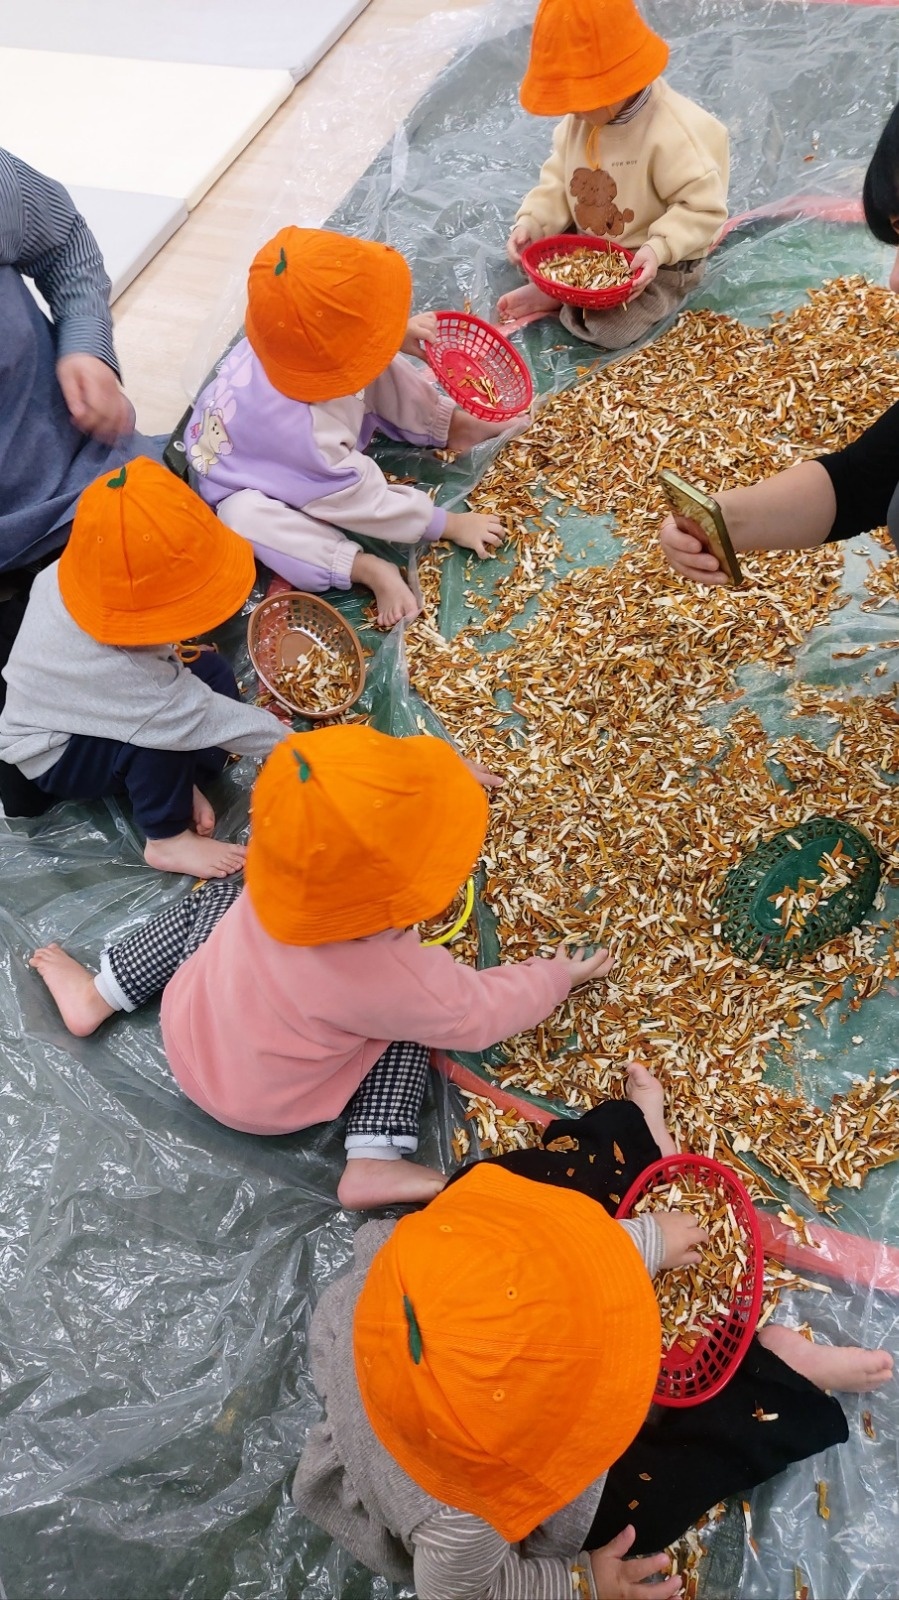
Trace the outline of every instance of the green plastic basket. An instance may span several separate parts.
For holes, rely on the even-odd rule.
[[[717,904],[721,937],[740,957],[772,967],[784,967],[858,925],[875,900],[881,877],[881,861],[869,839],[857,828],[839,818],[815,817],[769,838],[730,870]],[[827,854],[842,870],[836,875],[822,858]],[[851,880],[839,887],[839,880],[846,876]]]

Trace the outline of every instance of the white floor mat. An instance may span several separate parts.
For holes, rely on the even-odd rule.
[[[115,300],[120,295],[187,218],[187,208],[182,200],[171,197],[93,188],[71,185],[69,192],[98,241],[112,285],[111,299]]]
[[[290,93],[294,83],[287,72],[65,54],[57,51],[0,49],[0,145],[67,185],[176,197],[192,208]]]
[[[367,4],[368,0],[223,0],[115,0],[5,0],[0,7],[0,46],[122,57],[250,68],[279,68],[290,72],[295,81],[307,74]]]

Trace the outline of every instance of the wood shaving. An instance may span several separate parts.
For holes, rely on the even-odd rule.
[[[626,257],[611,248],[602,249],[583,247],[542,260],[539,265],[539,276],[564,286],[587,290],[600,290],[629,282],[633,274],[631,266]]]
[[[312,639],[308,648],[291,668],[283,668],[274,675],[272,681],[277,693],[300,713],[311,711],[318,713],[339,710],[354,693],[358,682],[358,668],[355,662],[340,653],[332,653]]]
[[[810,630],[844,605],[840,546],[746,557],[744,588],[702,589],[681,583],[661,556],[656,534],[663,511],[653,474],[666,464],[710,492],[765,476],[794,461],[843,445],[891,403],[899,305],[889,291],[850,277],[812,292],[805,304],[764,331],[707,310],[683,315],[667,335],[549,401],[525,435],[505,446],[470,502],[504,517],[516,561],[469,625],[447,641],[424,619],[409,632],[411,679],[466,755],[501,773],[484,860],[486,905],[494,913],[502,960],[549,953],[561,941],[608,946],[616,959],[612,977],[573,996],[545,1024],[508,1042],[492,1073],[504,1087],[551,1098],[576,1114],[621,1090],[624,1061],[644,1060],[665,1086],[673,1132],[681,1147],[749,1155],[825,1209],[834,1185],[853,1188],[899,1151],[899,1072],[860,1080],[821,1111],[798,1093],[763,1082],[771,1056],[795,1060],[808,1016],[856,1011],[899,973],[896,928],[871,918],[782,973],[741,961],[718,939],[713,905],[728,869],[760,841],[815,815],[836,813],[862,827],[879,851],[888,880],[899,874],[899,814],[890,773],[899,770],[897,691],[853,697],[833,687],[796,682],[788,691],[791,717],[831,728],[823,749],[801,730],[770,740],[755,712],[737,704],[726,728],[712,720],[741,695],[734,674],[743,666],[787,667]],[[557,521],[572,506],[591,515],[614,514],[622,550],[613,568],[566,569]],[[485,1142],[494,1149],[527,1143],[524,1119],[484,1113]],[[439,596],[441,556],[435,549],[421,565],[422,586],[431,609]],[[483,652],[477,645],[508,629],[512,645]],[[457,948],[467,959],[477,952],[472,930]]]
[[[842,841],[838,841],[832,853],[824,852],[818,863],[819,877],[812,879],[800,877],[795,886],[789,884],[769,898],[787,938],[796,937],[804,930],[809,916],[839,891],[851,885],[861,870],[861,864],[844,851]]]
[[[676,1346],[690,1353],[727,1318],[748,1263],[745,1241],[732,1208],[723,1192],[695,1181],[688,1173],[655,1185],[633,1206],[632,1216],[676,1210],[694,1217],[709,1236],[700,1248],[701,1262],[658,1273],[653,1281],[660,1309],[664,1354]]]

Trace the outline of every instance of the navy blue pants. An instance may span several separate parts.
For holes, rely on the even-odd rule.
[[[72,736],[61,758],[45,773],[33,781],[55,799],[86,801],[112,796],[128,795],[136,824],[149,839],[172,838],[191,826],[194,785],[202,788],[221,773],[229,753],[216,747],[191,751],[173,751],[144,748],[101,737],[77,734]],[[188,668],[217,693],[239,700],[239,693],[234,675],[228,663],[216,653],[204,650]]]

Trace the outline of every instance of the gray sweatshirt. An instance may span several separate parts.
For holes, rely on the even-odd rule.
[[[171,644],[131,649],[100,644],[78,626],[61,601],[57,562],[36,576],[18,636],[3,674],[8,686],[6,704],[0,719],[0,758],[32,780],[47,772],[61,757],[72,734],[111,739],[149,749],[189,751],[215,747],[264,759],[289,730],[269,712],[216,693],[181,664]]]
[[[396,1224],[372,1221],[355,1234],[355,1267],[326,1289],[313,1316],[309,1336],[311,1373],[324,1407],[324,1419],[311,1429],[293,1482],[293,1500],[300,1510],[373,1571],[396,1581],[414,1583],[419,1600],[566,1600],[567,1596],[597,1599],[591,1568],[581,1545],[597,1511],[605,1475],[516,1546],[512,1546],[481,1518],[443,1505],[420,1488],[387,1453],[370,1426],[356,1380],[352,1333],[354,1308],[374,1256]],[[653,1276],[661,1266],[663,1246],[661,1231],[653,1218],[647,1216],[623,1222]]]

